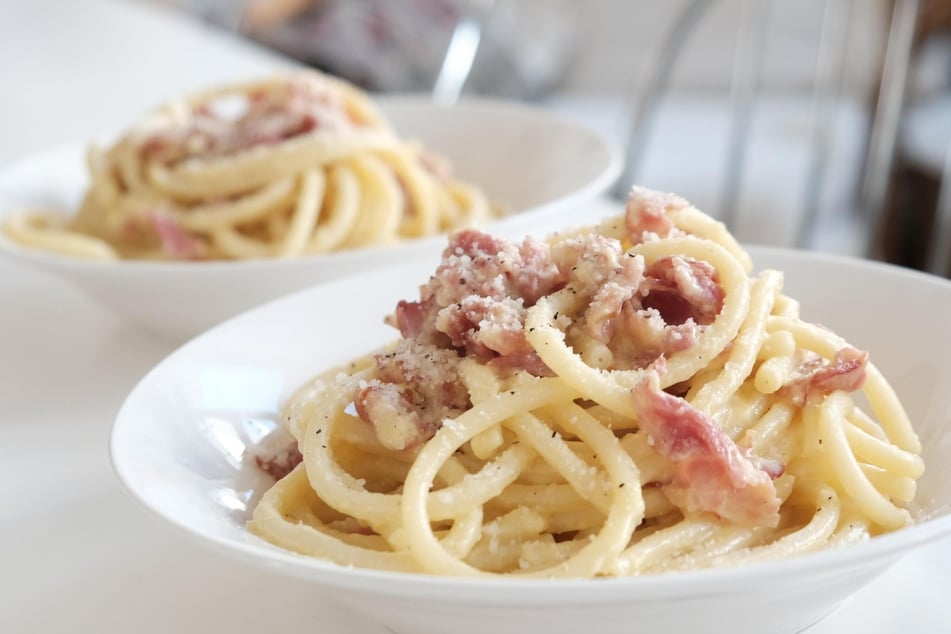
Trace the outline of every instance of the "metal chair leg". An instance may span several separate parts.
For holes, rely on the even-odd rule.
[[[851,8],[851,0],[826,0],[820,43],[816,63],[816,76],[812,107],[813,129],[811,144],[811,157],[805,185],[805,202],[799,224],[796,246],[803,249],[811,247],[815,227],[820,211],[826,176],[833,148],[835,122],[838,104],[843,93],[845,76],[845,60],[848,44],[848,33]]]
[[[753,117],[755,102],[761,87],[761,73],[767,46],[767,34],[769,23],[771,3],[763,0],[745,0],[741,6],[740,19],[734,57],[731,85],[731,117],[723,192],[721,197],[719,217],[731,230],[735,229],[736,219]]]
[[[625,165],[614,192],[614,197],[620,200],[626,200],[631,186],[635,182],[643,154],[648,143],[650,134],[660,101],[666,92],[672,72],[690,34],[711,4],[713,0],[687,0],[680,13],[665,36],[656,63],[649,65],[650,71],[645,89],[641,93],[629,131],[625,154]]]
[[[879,255],[878,239],[882,228],[889,175],[894,156],[909,67],[921,0],[895,0],[876,109],[870,134],[867,160],[862,178],[860,198],[861,208],[866,212],[868,225],[871,229],[867,252],[871,258]]]
[[[940,190],[932,234],[927,264],[927,270],[938,275],[948,275],[951,264],[951,144],[950,142],[946,153],[940,181]]]

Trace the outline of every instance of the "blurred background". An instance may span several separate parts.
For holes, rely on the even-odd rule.
[[[125,87],[107,98],[133,116],[191,85],[197,87],[232,76],[244,78],[282,64],[301,63],[335,73],[377,93],[423,92],[446,104],[470,94],[531,101],[587,122],[618,143],[626,153],[626,168],[612,195],[622,200],[632,183],[678,192],[723,221],[744,241],[880,258],[948,276],[951,268],[951,0],[556,0],[82,0],[41,0],[0,6],[0,21],[36,20],[50,41],[76,42],[69,54],[105,68]],[[66,89],[77,106],[86,105],[87,121],[96,124],[94,99],[64,73],[47,87],[30,74],[31,57],[6,67],[8,85],[31,84],[33,97],[18,106],[15,90],[3,108],[27,116],[36,108],[36,94],[60,95]],[[120,4],[129,9],[121,21],[163,21],[177,25],[148,41],[145,31],[92,22],[77,30],[77,5],[107,7],[112,20]],[[185,22],[218,48],[170,44],[169,33],[179,33]],[[8,29],[3,44],[14,58],[22,47],[41,50],[20,27]],[[224,65],[221,44],[255,49],[254,63]],[[137,53],[125,69],[123,52],[147,46],[173,58],[154,64]],[[31,139],[62,143],[54,123],[34,131]],[[101,128],[120,129],[124,122],[102,116]]]
[[[683,0],[671,3],[644,0],[310,0],[164,0],[176,8],[217,27],[231,30],[292,58],[339,75],[377,92],[431,92],[436,100],[451,101],[467,93],[535,101],[586,121],[624,146],[628,164],[614,194],[622,198],[632,182],[677,192],[726,222],[743,241],[871,256],[948,275],[951,250],[951,196],[941,188],[951,165],[951,0]]]

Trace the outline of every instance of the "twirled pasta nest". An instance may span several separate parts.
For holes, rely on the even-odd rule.
[[[494,212],[479,188],[453,178],[445,159],[431,154],[417,144],[401,140],[365,93],[345,82],[316,72],[305,71],[210,90],[165,104],[132,127],[109,149],[92,147],[87,155],[90,183],[78,213],[72,219],[54,212],[11,214],[5,226],[6,233],[20,244],[88,258],[178,259],[225,259],[293,257],[396,242],[482,222]]]
[[[249,530],[286,549],[348,565],[434,574],[480,576],[495,574],[547,577],[624,576],[770,560],[860,540],[905,526],[913,520],[907,508],[923,470],[920,441],[893,390],[866,354],[828,330],[800,319],[798,302],[782,293],[783,274],[770,269],[751,275],[752,261],[723,226],[677,197],[636,188],[623,215],[539,241],[512,243],[472,230],[453,234],[437,269],[421,287],[419,299],[400,301],[390,321],[403,335],[393,345],[316,378],[290,399],[282,414],[292,441],[282,451],[256,450],[254,459],[279,479],[256,506]]]

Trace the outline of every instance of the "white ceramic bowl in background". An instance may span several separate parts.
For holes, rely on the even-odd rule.
[[[138,384],[119,412],[112,436],[112,459],[118,476],[132,495],[163,520],[212,548],[249,564],[246,574],[253,579],[256,566],[291,575],[396,632],[418,634],[520,633],[543,630],[548,634],[646,632],[688,634],[715,629],[736,634],[796,633],[823,618],[845,599],[916,546],[951,534],[951,390],[950,281],[881,264],[777,249],[751,249],[756,265],[786,270],[786,292],[802,301],[804,318],[830,326],[870,355],[901,396],[922,440],[927,468],[912,510],[916,525],[865,543],[765,564],[634,578],[590,580],[504,580],[442,578],[352,569],[283,551],[245,532],[249,510],[268,481],[242,462],[243,450],[274,428],[280,402],[315,373],[371,349],[396,336],[380,319],[402,298],[412,298],[432,270],[423,264],[388,269],[322,285],[274,302],[236,318],[191,341],[160,364]]]
[[[424,99],[411,97],[381,97],[376,101],[402,137],[420,140],[426,147],[450,159],[458,176],[478,185],[509,214],[489,224],[494,234],[516,237],[530,233],[544,233],[545,228],[571,214],[575,206],[608,190],[620,171],[620,153],[615,145],[585,126],[538,108],[511,102],[479,99],[465,100],[452,107],[438,106]],[[295,290],[362,271],[418,260],[436,261],[445,243],[445,236],[418,239],[383,248],[359,249],[297,259],[214,262],[91,262],[20,247],[0,235],[0,253],[66,279],[111,310],[167,338],[182,340],[253,306]],[[86,183],[84,145],[74,145],[26,159],[0,172],[0,215],[21,208],[50,207],[68,210],[77,207]]]

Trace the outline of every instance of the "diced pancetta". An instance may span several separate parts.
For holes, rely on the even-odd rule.
[[[151,211],[146,216],[155,234],[158,238],[163,252],[172,259],[181,260],[189,260],[200,259],[206,255],[208,246],[204,241],[190,234],[169,215],[160,211]]]
[[[669,211],[686,207],[690,204],[682,198],[673,194],[660,192],[638,187],[634,187],[631,191],[625,210],[625,223],[629,239],[635,244],[639,244],[652,234],[661,237],[668,237],[675,229],[674,224],[668,215]]]
[[[436,346],[453,348],[465,354],[473,355],[483,362],[512,355],[511,359],[499,363],[512,368],[517,358],[525,362],[525,369],[542,370],[524,339],[523,328],[525,310],[540,298],[563,285],[565,276],[552,260],[547,245],[530,238],[517,245],[474,230],[464,230],[454,234],[434,275],[421,287],[419,301],[400,301],[389,322],[398,328],[404,337],[411,337]]]
[[[811,398],[821,397],[838,390],[850,392],[860,389],[865,382],[868,353],[851,347],[846,347],[836,353],[834,360],[830,361],[818,355],[806,359],[794,373],[793,378],[781,388],[780,394],[799,404],[803,404]]]
[[[694,408],[685,400],[661,391],[656,373],[652,373],[633,388],[632,396],[640,432],[647,434],[654,451],[668,460],[672,468],[672,481],[665,484],[664,490],[670,499],[686,513],[708,512],[738,524],[754,526],[777,526],[780,502],[770,475],[778,472],[772,465],[769,473],[757,467],[737,446],[712,419]]]
[[[641,290],[643,296],[642,305],[646,308],[656,308],[667,324],[678,325],[691,319],[699,325],[711,324],[722,308],[725,295],[723,288],[719,283],[716,271],[709,263],[682,256],[673,256],[660,259],[647,268],[645,283]]]
[[[614,321],[620,313],[623,305],[636,295],[643,279],[644,267],[643,258],[630,255],[624,252],[620,241],[600,235],[585,235],[562,242],[553,251],[553,257],[560,267],[569,272],[569,283],[574,291],[582,296],[587,305],[583,318],[589,334],[597,340],[606,343],[611,339],[614,329]]]
[[[295,440],[281,449],[276,451],[265,453],[255,453],[252,457],[257,467],[272,477],[276,480],[280,480],[292,471],[303,459]]]
[[[377,378],[381,384],[365,388],[355,397],[358,414],[374,426],[395,425],[408,430],[396,445],[408,447],[434,433],[442,419],[468,407],[468,397],[459,380],[457,364],[465,357],[505,372],[520,370],[542,377],[551,373],[528,342],[524,324],[527,310],[542,297],[566,288],[578,301],[578,314],[555,316],[557,324],[572,331],[565,336],[583,336],[610,347],[612,354],[604,357],[611,368],[645,367],[694,345],[703,327],[711,323],[723,308],[724,294],[714,267],[687,257],[664,258],[647,267],[642,256],[624,249],[620,240],[595,233],[560,241],[554,248],[530,238],[515,244],[472,229],[454,233],[433,276],[421,287],[418,301],[400,301],[389,321],[405,337],[394,352],[377,357]],[[399,422],[387,421],[387,416],[398,418]]]
[[[356,411],[359,417],[373,425],[380,443],[389,448],[399,450],[411,448],[428,439],[435,433],[444,418],[456,416],[470,406],[468,394],[458,372],[459,355],[452,349],[439,347],[414,339],[401,339],[393,350],[376,355],[376,380],[358,387],[353,398]]]
[[[172,164],[194,157],[213,157],[224,156],[263,145],[275,144],[318,129],[339,131],[359,125],[346,110],[341,97],[337,91],[319,81],[294,79],[281,86],[253,92],[241,103],[226,103],[229,97],[223,97],[221,107],[215,102],[202,102],[188,108],[186,117],[179,117],[181,124],[160,126],[142,141],[142,152],[151,160]]]

